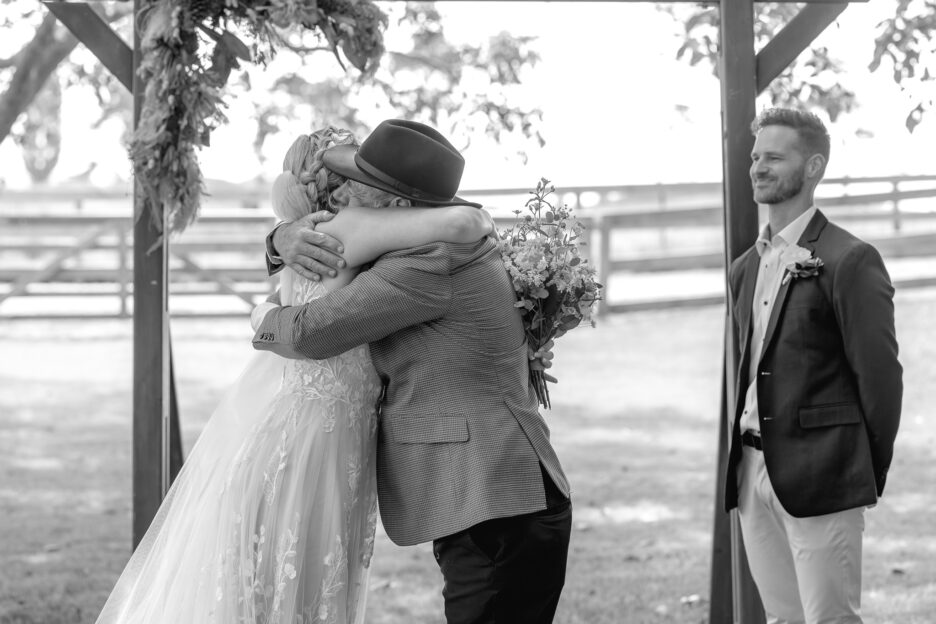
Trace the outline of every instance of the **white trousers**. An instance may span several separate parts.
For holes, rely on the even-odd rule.
[[[768,476],[762,452],[744,445],[741,469],[739,473],[739,506],[741,530],[751,572],[763,602],[768,624],[861,624],[860,609],[862,536],[864,528],[864,507],[814,517],[796,518],[787,513],[778,501]]]

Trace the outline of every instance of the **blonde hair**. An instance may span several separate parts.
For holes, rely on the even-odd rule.
[[[326,150],[337,145],[359,145],[350,131],[329,126],[308,135],[300,135],[293,143],[285,155],[282,172],[274,182],[272,192],[272,203],[275,214],[284,221],[293,221],[318,210],[338,211],[339,207],[333,200],[332,193],[349,179],[328,170],[323,163],[323,155]]]

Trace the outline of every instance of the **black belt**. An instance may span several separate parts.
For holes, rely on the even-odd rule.
[[[741,435],[742,444],[751,447],[755,448],[757,450],[763,450],[762,440],[760,436],[750,431],[746,431]]]

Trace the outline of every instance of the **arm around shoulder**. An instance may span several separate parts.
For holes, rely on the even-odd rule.
[[[369,208],[358,206],[345,207],[332,221],[318,225],[317,229],[343,240],[345,250],[344,257],[351,268],[371,262],[386,253],[436,242],[467,243],[479,240],[493,231],[493,221],[486,211],[469,206],[459,206],[432,208],[413,208],[395,207]]]
[[[448,213],[445,218],[447,223],[447,231],[440,241],[456,243],[471,243],[496,232],[492,216],[483,209],[470,206],[454,206],[445,209]]]
[[[451,302],[451,280],[448,272],[449,260],[445,245],[440,244],[387,254],[379,259],[370,270],[361,272],[348,284],[302,305],[278,307],[266,311],[255,334],[253,345],[255,349],[272,351],[285,357],[322,359],[342,353],[353,347],[383,338],[398,330],[443,317]]]

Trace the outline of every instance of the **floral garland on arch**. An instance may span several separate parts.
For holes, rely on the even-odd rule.
[[[130,142],[130,155],[141,190],[152,204],[154,225],[161,232],[165,210],[169,232],[181,232],[197,218],[204,184],[196,155],[196,146],[206,145],[211,130],[226,122],[222,92],[232,70],[243,60],[263,64],[274,55],[276,46],[284,42],[288,30],[299,27],[318,31],[341,63],[340,49],[347,60],[361,72],[373,72],[384,52],[383,35],[388,17],[370,0],[152,0],[143,7],[138,18],[142,59],[138,70],[146,85],[139,122]],[[255,41],[248,47],[230,28],[244,29]],[[202,49],[204,43],[214,47],[209,53]]]

